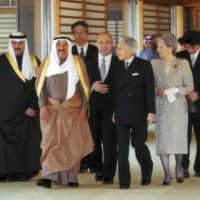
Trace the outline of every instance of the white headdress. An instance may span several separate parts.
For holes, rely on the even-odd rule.
[[[68,72],[68,86],[67,90],[66,99],[68,99],[74,95],[76,88],[76,84],[78,83],[79,79],[78,75],[76,71],[75,64],[73,59],[72,50],[72,44],[66,36],[60,35],[55,37],[54,38],[52,45],[50,56],[50,62],[47,71],[46,75],[47,77],[52,76],[57,74],[61,74],[65,72]],[[66,41],[68,45],[68,52],[67,59],[61,64],[58,56],[56,48],[56,43],[59,41]]]
[[[22,59],[22,70],[21,70],[23,75],[24,75],[27,80],[31,80],[35,75],[35,73],[33,65],[31,60],[29,51],[28,44],[25,34],[21,32],[14,32],[9,35],[9,39],[8,50],[12,58],[17,65],[18,65],[15,53],[13,47],[11,43],[11,41],[15,41],[20,42],[18,41],[23,41],[25,42],[25,46]]]

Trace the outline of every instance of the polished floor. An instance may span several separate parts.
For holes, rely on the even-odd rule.
[[[74,189],[66,187],[61,187],[54,185],[52,189],[47,189],[36,186],[35,181],[40,177],[36,177],[32,180],[28,182],[14,182],[0,183],[0,200],[68,200],[134,200],[189,200],[187,199],[196,200],[200,200],[200,178],[193,177],[193,171],[191,165],[190,171],[191,177],[187,179],[181,184],[176,183],[175,178],[170,186],[160,186],[163,179],[163,172],[161,167],[159,158],[155,154],[155,145],[154,140],[150,139],[148,142],[154,162],[154,168],[152,180],[152,184],[148,186],[140,186],[140,171],[139,166],[135,158],[134,149],[130,147],[130,156],[132,179],[132,184],[130,190],[118,190],[118,178],[116,174],[115,180],[115,184],[107,186],[100,183],[95,182],[94,175],[89,173],[80,175],[79,178],[80,187]],[[195,144],[193,142],[191,150],[191,164],[193,163],[194,157]],[[171,157],[171,167],[173,173],[174,171],[174,159],[175,158]]]

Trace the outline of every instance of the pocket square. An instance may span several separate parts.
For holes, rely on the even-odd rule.
[[[132,76],[138,76],[140,74],[138,73],[132,73]]]

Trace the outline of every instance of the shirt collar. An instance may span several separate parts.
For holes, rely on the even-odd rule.
[[[99,60],[102,60],[104,57],[105,61],[106,61],[111,59],[112,55],[112,53],[108,55],[104,56],[99,53]]]
[[[199,54],[200,50],[200,47],[194,54],[190,54],[191,57],[196,60]]]
[[[124,61],[126,62],[124,63],[128,63],[130,66],[130,64],[133,60],[135,56],[133,56],[129,59]]]
[[[84,54],[85,55],[87,51],[88,47],[88,43],[87,43],[83,46],[81,46],[77,44],[78,51],[79,55],[81,51],[81,48],[83,48]]]

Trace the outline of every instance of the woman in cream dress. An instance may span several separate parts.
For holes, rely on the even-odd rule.
[[[170,185],[172,178],[170,170],[169,155],[175,155],[176,163],[175,171],[176,177],[177,182],[184,182],[183,169],[181,164],[183,155],[187,153],[187,135],[188,113],[187,106],[186,95],[193,90],[193,83],[192,74],[189,65],[187,61],[183,59],[179,59],[175,57],[177,42],[176,38],[171,34],[167,34],[160,37],[157,42],[160,59],[152,60],[152,64],[154,72],[156,90],[155,88],[156,98],[156,123],[155,127],[156,135],[156,152],[160,157],[162,165],[164,170],[165,176],[163,183],[163,185]]]

